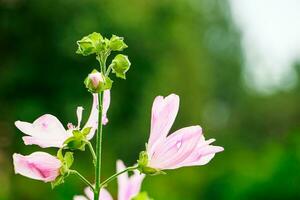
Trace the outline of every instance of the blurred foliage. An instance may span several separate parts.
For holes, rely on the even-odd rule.
[[[258,96],[243,86],[242,53],[240,47],[240,36],[231,22],[230,9],[225,1],[217,0],[101,0],[53,0],[0,0],[0,41],[1,45],[0,84],[0,200],[72,199],[74,194],[81,194],[84,186],[77,178],[69,178],[65,184],[52,191],[49,185],[13,174],[11,154],[15,152],[26,154],[41,149],[34,146],[25,147],[21,139],[22,134],[14,126],[14,120],[32,121],[42,114],[49,113],[54,114],[65,124],[76,121],[75,110],[77,105],[85,106],[85,120],[91,105],[91,95],[86,92],[83,81],[92,68],[97,66],[97,60],[76,55],[76,40],[94,31],[100,32],[108,37],[114,34],[125,37],[125,42],[130,47],[124,51],[133,63],[125,81],[115,78],[112,94],[112,101],[108,116],[110,121],[104,130],[104,166],[103,171],[105,178],[115,171],[115,159],[123,159],[127,165],[135,163],[139,152],[143,149],[149,133],[151,104],[156,95],[167,95],[174,92],[181,96],[181,108],[172,130],[197,123],[203,127],[207,138],[217,138],[217,144],[225,147],[225,152],[218,154],[209,165],[170,171],[167,175],[147,178],[143,185],[143,190],[156,200],[190,200],[286,199],[299,199],[300,165],[300,130],[299,125],[300,113],[299,104],[300,100],[299,85],[295,90],[270,96]],[[76,154],[74,166],[89,178],[93,178],[92,164],[87,162],[87,152]],[[115,182],[107,188],[116,196],[117,190]],[[46,150],[53,153],[53,149]]]

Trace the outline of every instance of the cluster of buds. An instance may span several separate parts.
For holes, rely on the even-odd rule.
[[[112,72],[119,78],[126,79],[126,73],[129,69],[131,64],[127,56],[122,54],[118,54],[112,59],[111,63],[106,70],[106,61],[111,52],[116,51],[122,51],[129,46],[127,46],[124,41],[125,38],[114,35],[109,39],[104,37],[99,33],[95,32],[89,35],[82,38],[81,40],[77,41],[78,48],[76,53],[81,55],[86,56],[94,54],[96,55],[96,59],[100,62],[101,68],[101,73],[95,69],[88,75],[84,82],[86,87],[90,92],[94,93],[98,93],[111,88],[113,81],[109,77],[109,73],[112,69]]]

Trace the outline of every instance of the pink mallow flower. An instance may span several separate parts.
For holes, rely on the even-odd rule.
[[[170,169],[174,169],[182,167],[190,166],[205,165],[213,158],[216,153],[224,150],[223,147],[209,145],[216,140],[214,139],[205,140],[200,126],[191,126],[180,129],[169,135],[168,135],[177,115],[179,107],[179,96],[172,94],[164,98],[161,96],[156,97],[153,103],[152,110],[151,126],[150,137],[147,145],[146,156],[147,163],[146,166],[141,166],[142,168],[150,170],[149,172],[154,174],[161,170]]]
[[[46,182],[50,182],[55,180],[59,175],[59,169],[61,168],[62,164],[60,160],[53,156],[47,153],[43,152],[36,152],[26,156],[21,155],[15,153],[13,156],[13,161],[15,172],[16,174],[20,174],[24,176],[32,179],[39,180]]]
[[[123,175],[118,176],[118,200],[130,200],[139,194],[141,187],[142,182],[145,176],[144,174],[140,174],[138,170],[134,170],[133,175],[129,177],[127,172],[122,174]],[[74,200],[93,200],[94,195],[90,188],[86,188],[85,191],[85,195],[87,196],[80,195],[74,196]],[[99,200],[111,200],[113,199],[109,193],[106,189],[102,188],[100,192],[100,196]],[[117,172],[120,172],[126,169],[126,167],[122,161],[118,159],[117,164]]]
[[[32,123],[25,122],[21,121],[16,121],[15,124],[18,129],[27,135],[22,138],[26,146],[27,145],[31,145],[35,144],[43,148],[52,147],[62,148],[64,141],[68,138],[72,136],[72,131],[76,129],[80,131],[80,125],[81,123],[83,108],[78,106],[76,114],[77,113],[78,122],[77,127],[70,123],[68,125],[68,129],[66,130],[60,121],[54,116],[50,114],[46,114],[42,116],[37,119]],[[94,135],[98,125],[98,99],[97,94],[93,94],[93,103],[90,115],[86,123],[83,128],[91,127],[90,133],[86,136],[89,141]],[[106,114],[108,110],[110,103],[110,91],[105,89],[104,95],[102,122],[105,125],[108,121]]]

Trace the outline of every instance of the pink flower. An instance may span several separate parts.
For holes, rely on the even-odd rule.
[[[137,195],[140,191],[141,185],[145,175],[141,174],[140,174],[138,170],[135,170],[133,175],[130,177],[128,177],[128,173],[123,173],[122,175],[118,176],[118,200],[130,200]],[[86,188],[85,191],[85,195],[87,196],[80,195],[74,196],[74,200],[93,200],[94,195],[90,188]],[[105,200],[112,200],[112,198],[108,191],[103,188],[102,188],[100,192],[100,198],[98,199]],[[126,169],[126,167],[122,161],[118,160],[117,163],[117,172],[120,172]]]
[[[147,147],[148,164],[147,167],[160,170],[168,169],[172,169],[189,166],[202,165],[206,164],[214,157],[215,153],[223,151],[223,147],[209,145],[216,140],[213,139],[205,140],[200,126],[191,126],[180,129],[169,135],[168,135],[177,115],[179,107],[179,96],[172,94],[164,98],[161,95],[155,98],[152,108],[151,129],[150,136]]]
[[[47,153],[41,152],[36,152],[26,156],[21,155],[15,153],[13,156],[13,161],[15,172],[16,174],[20,174],[24,176],[32,179],[39,180],[46,182],[50,182],[55,180],[58,175],[59,177],[59,170],[62,165],[60,160],[53,156]]]
[[[80,195],[78,195],[74,196],[73,200],[92,200],[94,199],[94,195],[92,191],[88,186],[84,191],[86,196]],[[113,200],[112,196],[110,194],[106,189],[102,188],[100,191],[100,195],[99,200],[101,199],[102,200]]]
[[[33,144],[38,145],[43,148],[51,147],[55,147],[62,148],[63,144],[66,139],[72,136],[72,131],[75,129],[79,130],[81,122],[83,109],[82,107],[77,107],[77,114],[78,122],[77,127],[70,123],[68,125],[68,130],[66,130],[60,121],[54,116],[50,114],[46,114],[42,116],[37,119],[32,123],[25,122],[21,121],[16,121],[15,124],[17,128],[28,136],[24,136],[23,140],[26,145],[31,145]],[[94,135],[98,125],[98,101],[97,94],[93,94],[93,103],[90,115],[88,120],[83,128],[91,127],[92,128],[90,132],[86,138],[90,140]],[[106,114],[108,110],[110,102],[110,90],[106,90],[104,93],[103,112],[102,119],[102,123],[105,125],[108,121]]]

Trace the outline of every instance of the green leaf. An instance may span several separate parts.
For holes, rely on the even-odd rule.
[[[138,194],[138,195],[131,199],[132,200],[154,200],[148,196],[147,192],[142,192]]]
[[[109,46],[111,50],[116,51],[121,51],[126,48],[129,47],[125,44],[124,39],[125,38],[114,35],[112,35],[112,36],[109,42]]]
[[[115,73],[117,77],[124,79],[126,79],[126,73],[129,69],[131,64],[128,58],[128,56],[122,54],[118,54],[113,60],[111,64],[111,65],[113,72],[114,73]]]

